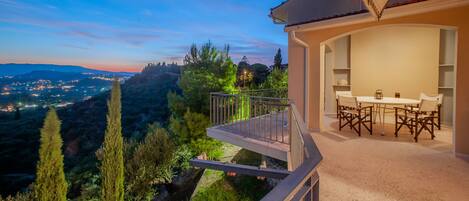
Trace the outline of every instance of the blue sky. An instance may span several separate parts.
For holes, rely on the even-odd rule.
[[[225,44],[231,45],[231,57],[236,63],[245,54],[251,63],[259,62],[271,65],[277,48],[281,48],[286,61],[287,34],[283,32],[283,25],[274,25],[268,16],[270,8],[280,4],[281,0],[185,0],[83,1],[76,0],[26,1],[0,0],[0,63],[46,63],[80,65],[94,68],[117,71],[139,71],[147,62],[174,61],[181,63],[191,44],[201,44],[210,41],[220,48]]]

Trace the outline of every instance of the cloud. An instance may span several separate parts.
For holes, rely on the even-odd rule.
[[[278,48],[282,49],[285,55],[287,49],[287,45],[264,40],[255,38],[245,38],[243,39],[237,39],[233,40],[230,44],[231,51],[231,55],[234,61],[238,61],[244,56],[248,57],[251,63],[263,63],[267,65],[271,64],[273,62],[273,58]]]
[[[147,42],[153,41],[159,38],[162,35],[154,30],[138,29],[130,29],[130,31],[126,31],[112,27],[93,23],[67,21],[47,20],[28,18],[17,18],[13,19],[5,18],[0,18],[0,22],[15,24],[20,24],[45,28],[49,28],[57,31],[57,33],[62,36],[64,35],[76,38],[83,38],[91,41],[89,42],[107,42],[124,43],[136,46],[139,46]],[[20,31],[17,28],[10,28],[10,30]]]
[[[31,32],[35,35],[40,33],[42,37],[48,34],[53,35],[51,41],[58,41],[51,45],[59,45],[65,49],[64,54],[71,49],[82,50],[83,55],[73,54],[74,58],[81,59],[87,58],[92,59],[101,58],[106,59],[102,63],[110,62],[116,58],[122,59],[121,63],[131,63],[136,59],[155,59],[168,62],[177,61],[182,63],[183,57],[188,53],[191,43],[200,45],[210,40],[220,51],[226,43],[230,45],[230,54],[236,63],[243,56],[247,56],[252,63],[257,62],[271,64],[277,48],[282,48],[284,55],[287,48],[286,43],[277,43],[267,39],[272,37],[272,31],[259,21],[253,19],[263,10],[258,5],[267,4],[260,1],[237,2],[230,0],[215,0],[185,1],[167,0],[154,3],[143,2],[142,4],[129,6],[122,3],[109,3],[110,7],[101,7],[95,3],[82,2],[63,5],[52,3],[48,4],[44,3],[15,1],[11,0],[0,0],[0,30],[9,30],[8,34],[23,31]],[[50,59],[61,59],[56,55],[52,55]],[[80,53],[76,51],[72,53]]]
[[[153,41],[160,38],[161,33],[165,33],[165,30],[160,30],[154,27],[149,28],[140,26],[134,24],[130,25],[122,25],[118,24],[113,26],[106,24],[101,24],[96,22],[78,21],[67,20],[53,12],[47,12],[53,9],[58,9],[51,5],[45,5],[35,6],[19,2],[4,0],[0,0],[0,11],[6,11],[2,14],[0,14],[0,22],[16,25],[20,24],[22,25],[33,26],[48,29],[58,34],[78,38],[89,40],[88,42],[98,42],[121,43],[128,44],[134,46],[140,46],[145,43]],[[172,32],[172,34],[177,35],[177,33]],[[133,27],[130,29],[127,27]]]
[[[228,44],[230,47],[230,56],[236,64],[243,56],[247,56],[251,63],[263,63],[269,65],[273,63],[273,59],[276,52],[278,48],[282,49],[284,54],[286,54],[286,50],[288,49],[286,44],[281,44],[252,37],[242,37],[230,36],[216,35],[216,40],[210,40],[219,50],[223,49],[225,44]],[[180,57],[181,60],[188,53],[191,44],[184,45],[178,44],[180,45],[175,44],[162,48],[164,51],[160,50],[154,51],[154,54],[161,56],[162,55],[161,59],[165,61],[172,57]],[[199,47],[209,40],[202,40],[195,43]],[[223,41],[221,43],[218,41]]]
[[[70,44],[62,44],[61,46],[73,49],[83,50],[87,50],[90,48],[81,46]]]
[[[87,31],[81,30],[72,30],[66,33],[70,34],[68,35],[74,36],[86,38],[96,40],[107,40],[107,37],[97,35],[93,33]]]
[[[135,45],[136,46],[141,45],[147,42],[153,41],[160,38],[160,35],[158,34],[146,33],[137,33],[123,32],[121,33],[116,33],[116,39],[117,39],[124,42]]]

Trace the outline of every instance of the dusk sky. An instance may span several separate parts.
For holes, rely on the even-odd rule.
[[[271,66],[276,49],[281,48],[286,61],[287,34],[283,32],[283,25],[274,25],[268,15],[271,8],[281,3],[282,0],[188,0],[90,1],[65,0],[43,1],[24,1],[0,0],[0,63],[43,63],[80,65],[92,68],[116,71],[140,71],[145,64],[151,62],[175,62],[181,63],[191,44],[195,43],[199,45],[210,40],[219,48],[228,43],[231,47],[231,55],[234,61],[238,62],[243,55],[247,56],[251,63],[260,62]]]

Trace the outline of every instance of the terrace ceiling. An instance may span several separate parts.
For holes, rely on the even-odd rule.
[[[411,4],[421,2],[427,0],[289,0],[271,9],[270,17],[273,19],[274,23],[285,24],[287,27],[292,26],[323,21],[331,19],[371,12],[369,13],[378,20],[382,16],[385,9]]]

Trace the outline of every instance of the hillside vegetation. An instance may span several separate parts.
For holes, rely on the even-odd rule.
[[[264,65],[250,65],[246,58],[238,66],[244,66],[242,76],[238,75],[239,67],[233,63],[229,55],[229,46],[220,51],[209,42],[199,47],[193,45],[184,59],[184,65],[150,64],[139,73],[122,83],[114,80],[112,97],[108,90],[82,102],[56,111],[61,124],[60,134],[63,140],[64,170],[68,187],[66,199],[76,200],[189,200],[202,171],[190,167],[188,161],[197,156],[204,156],[212,160],[220,160],[224,153],[222,143],[207,136],[206,129],[211,123],[209,119],[209,92],[236,93],[243,89],[253,89],[269,87],[284,88],[287,83],[286,71],[280,67],[281,59],[276,59],[273,70]],[[33,190],[42,185],[41,180],[35,182],[35,171],[38,159],[39,132],[44,122],[46,108],[23,113],[21,118],[13,118],[11,114],[0,114],[0,160],[10,165],[0,167],[0,190],[3,195],[13,195],[21,191],[13,200],[20,200],[28,198]],[[220,185],[231,184],[229,195],[222,192],[196,195],[198,200],[219,199],[237,200],[236,194],[240,194],[243,198],[258,199],[270,188],[263,188],[267,183],[252,177],[240,177],[244,187],[262,189],[261,193],[250,193],[248,188],[240,187],[238,180],[224,177]],[[215,185],[202,192],[218,191],[222,187]],[[49,152],[41,149],[42,155]],[[113,176],[113,170],[120,173]],[[254,154],[253,158],[260,157]]]
[[[69,107],[57,111],[62,123],[62,128],[61,132],[64,140],[65,168],[72,171],[71,177],[79,177],[71,184],[71,193],[78,193],[81,189],[81,184],[92,178],[80,178],[89,174],[89,170],[98,171],[95,164],[96,158],[94,153],[102,145],[106,120],[106,101],[110,92],[104,92],[86,101],[77,103]],[[158,122],[162,125],[167,124],[170,112],[167,106],[166,94],[170,91],[180,92],[177,83],[179,72],[179,66],[173,65],[149,65],[143,72],[134,76],[122,84],[122,117],[123,133],[125,137],[142,137],[146,130],[149,123]],[[46,110],[40,109],[24,112],[20,120],[14,120],[12,114],[0,113],[0,159],[5,165],[0,166],[0,189],[2,193],[10,194],[27,187],[33,180],[38,155],[39,135],[39,129],[42,125]]]

